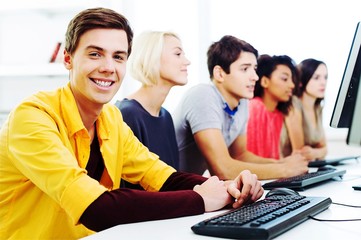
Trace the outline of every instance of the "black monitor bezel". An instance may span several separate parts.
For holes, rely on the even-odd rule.
[[[335,103],[332,115],[331,117],[330,126],[336,128],[350,128],[356,103],[357,93],[359,87],[361,68],[361,22],[358,22],[356,28],[344,72]]]

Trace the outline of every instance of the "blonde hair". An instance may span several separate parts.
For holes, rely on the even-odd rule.
[[[135,40],[133,46],[133,50],[129,60],[128,66],[131,76],[135,79],[141,82],[143,85],[148,86],[156,85],[160,77],[160,62],[163,49],[164,45],[164,40],[166,36],[171,36],[179,39],[178,35],[172,32],[151,31],[147,31],[140,34]]]

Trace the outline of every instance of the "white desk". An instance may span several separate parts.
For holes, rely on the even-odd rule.
[[[221,239],[194,234],[191,229],[191,226],[205,219],[223,212],[225,210],[188,217],[157,221],[153,221],[130,224],[119,225],[106,230],[84,238],[85,240],[104,239],[172,239],[172,240],[179,239],[185,240],[194,239]],[[321,222],[313,220],[308,220],[289,230],[275,239],[286,240],[305,239],[310,240],[317,239],[345,239],[343,240],[361,239],[361,221],[347,222]],[[337,168],[348,170],[341,181],[330,181],[318,186],[300,192],[300,194],[307,196],[324,196],[329,197],[335,202],[360,206],[361,204],[361,191],[357,191],[353,190],[352,185],[357,184],[361,184],[361,161],[357,162],[352,160]],[[316,216],[317,218],[326,219],[361,219],[361,208],[352,208],[331,204],[329,208]]]

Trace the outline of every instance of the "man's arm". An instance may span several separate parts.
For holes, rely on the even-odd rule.
[[[244,171],[238,175],[236,179],[225,182],[220,180],[215,176],[208,179],[196,174],[178,172],[174,172],[166,181],[160,190],[162,192],[155,192],[141,191],[133,189],[117,189],[105,192],[97,199],[86,208],[79,221],[91,230],[100,231],[111,227],[120,224],[152,220],[157,220],[199,214],[220,209],[230,204],[234,198],[238,200],[234,207],[238,207],[244,204],[256,201],[263,195],[263,189],[256,176],[248,171]]]
[[[80,218],[80,222],[93,231],[99,231],[121,224],[145,221],[165,219],[200,214],[205,212],[204,202],[201,196],[194,191],[190,190],[183,190],[163,192],[151,192],[139,190],[123,188],[105,192],[97,199],[89,205]]]
[[[200,151],[201,151],[204,157],[206,158],[209,170],[212,175],[216,175],[221,179],[233,179],[237,177],[241,171],[246,170],[246,169],[257,175],[259,179],[268,179],[288,177],[302,174],[308,170],[306,161],[300,156],[294,156],[293,158],[286,161],[280,161],[261,158],[251,153],[246,150],[246,140],[244,136],[242,136],[235,140],[229,151],[224,141],[221,131],[218,129],[205,129],[194,134],[194,138]]]
[[[237,137],[228,149],[229,153],[232,158],[240,160],[245,162],[260,163],[276,163],[279,161],[271,158],[267,158],[261,157],[247,150],[247,135],[245,134],[246,135],[241,135]]]

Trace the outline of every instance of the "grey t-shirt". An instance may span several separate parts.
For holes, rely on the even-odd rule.
[[[181,171],[203,174],[207,167],[205,159],[199,150],[196,144],[193,136],[196,132],[207,129],[220,129],[226,144],[228,148],[238,136],[246,134],[246,126],[248,118],[248,100],[242,99],[239,104],[237,111],[234,112],[234,116],[223,109],[227,106],[224,99],[216,87],[212,84],[200,84],[193,87],[186,92],[173,114],[173,118],[180,157],[179,167]]]

